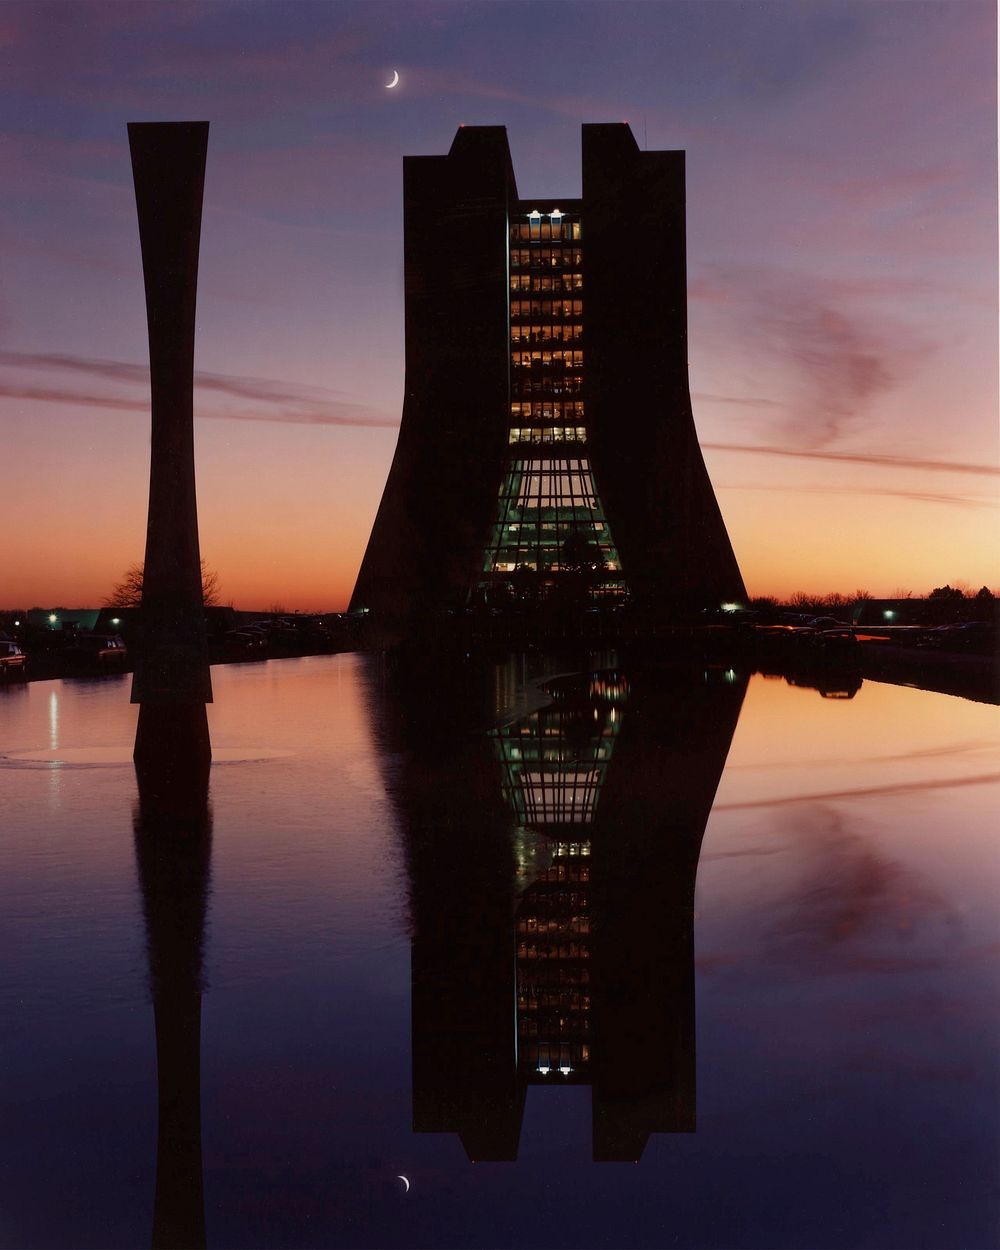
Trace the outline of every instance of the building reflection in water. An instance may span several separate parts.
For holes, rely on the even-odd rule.
[[[156,1039],[158,1095],[157,1160],[151,1246],[195,1249],[206,1245],[201,1138],[200,1077],[200,1038],[204,932],[209,892],[212,824],[208,798],[209,765],[200,751],[185,759],[183,737],[165,740],[158,752],[147,752],[137,771],[139,799],[134,815],[135,853],[145,921]]]
[[[590,1082],[591,940],[590,876],[593,828],[599,800],[621,724],[627,683],[618,672],[603,672],[584,680],[551,683],[552,704],[495,733],[494,740],[504,768],[504,795],[516,819],[515,848],[519,893],[516,914],[517,1057],[520,1080],[530,1084],[546,1078]]]
[[[403,820],[411,890],[414,1131],[457,1133],[471,1160],[515,1160],[527,1087],[575,1083],[591,1085],[594,1161],[638,1161],[652,1132],[692,1132],[695,1126],[694,888],[701,843],[748,682],[733,670],[700,665],[626,674],[615,667],[547,683],[548,703],[500,730],[448,733],[446,705],[415,722],[411,690],[395,709],[402,763],[391,786]]]

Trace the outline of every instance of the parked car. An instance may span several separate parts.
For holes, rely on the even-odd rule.
[[[250,628],[246,629],[227,631],[224,637],[224,646],[226,655],[232,658],[257,659],[263,659],[267,657],[269,647],[268,638],[263,632]]]
[[[27,657],[18,645],[11,641],[0,641],[0,674],[7,676],[15,672],[24,673]]]
[[[827,630],[834,629],[841,629],[845,627],[845,623],[829,616],[817,616],[808,619],[805,623],[808,627],[815,629]]]
[[[997,649],[997,635],[995,626],[988,622],[977,621],[940,627],[930,632],[928,639],[928,646],[945,651],[980,654],[986,655],[995,654]]]
[[[82,668],[119,669],[124,667],[127,659],[127,647],[120,635],[81,634],[74,637],[63,653],[65,661],[68,665]]]

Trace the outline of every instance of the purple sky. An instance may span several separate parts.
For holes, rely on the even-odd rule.
[[[401,156],[447,152],[458,124],[506,124],[522,196],[579,195],[580,122],[629,120],[640,146],[687,149],[691,388],[706,458],[751,593],[929,587],[955,581],[998,583],[996,12],[990,3],[546,3],[367,3],[7,4],[0,7],[0,517],[17,541],[0,556],[0,606],[97,602],[144,546],[148,431],[143,293],[125,122],[208,118],[211,124],[199,294],[197,428],[203,551],[238,607],[342,608],[349,594],[394,447],[403,386]]]

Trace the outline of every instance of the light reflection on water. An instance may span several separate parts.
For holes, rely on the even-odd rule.
[[[744,678],[720,670],[708,696],[631,673],[624,701],[608,680],[558,713],[566,769],[557,794],[522,754],[556,723],[537,677],[580,667],[573,657],[523,659],[463,678],[464,696],[396,690],[379,660],[347,655],[214,670],[213,745],[237,758],[211,772],[211,868],[204,881],[200,1008],[202,1143],[208,1245],[980,1246],[996,1244],[998,860],[994,828],[1000,790],[996,707],[868,682],[848,701],[764,677]],[[127,753],[135,727],[126,679],[0,690],[1,892],[4,1153],[0,1184],[0,1245],[147,1245],[152,1227],[157,1147],[157,1059],[151,1000],[151,929],[148,867],[137,868],[138,795]],[[605,936],[590,952],[592,1004],[573,1006],[574,1071],[554,1087],[513,998],[535,975],[514,934],[563,906],[543,876],[574,856],[552,848],[553,811],[591,841],[587,903]],[[653,1106],[639,1166],[592,1162],[597,1145]],[[695,864],[694,950],[683,914]],[[576,948],[553,960],[566,978],[583,964]],[[693,956],[697,1007],[683,978]],[[726,764],[701,841],[715,775]],[[589,666],[611,672],[616,658],[602,655]],[[9,758],[51,753],[70,763]],[[585,830],[579,815],[599,792]],[[578,1049],[590,1028],[594,1052]]]

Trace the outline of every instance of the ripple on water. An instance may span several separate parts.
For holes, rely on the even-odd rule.
[[[40,766],[78,768],[129,766],[133,764],[133,746],[112,745],[100,747],[67,747],[55,749],[15,752],[0,756],[0,767],[13,768],[28,768]],[[212,765],[258,762],[294,756],[294,751],[262,748],[236,748],[212,747]]]

